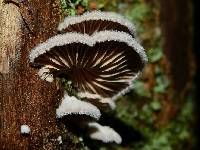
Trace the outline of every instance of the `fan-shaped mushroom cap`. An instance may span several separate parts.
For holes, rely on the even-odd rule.
[[[101,31],[97,32],[90,36],[86,34],[76,33],[67,33],[60,35],[55,36],[49,39],[45,43],[40,44],[31,51],[30,57],[30,61],[34,64],[38,64],[44,66],[49,66],[50,74],[53,74],[54,77],[63,77],[72,81],[72,83],[78,92],[88,92],[92,94],[97,94],[104,98],[109,98],[116,99],[117,96],[127,91],[132,86],[132,82],[138,75],[143,68],[147,60],[144,50],[131,35],[123,32],[113,31]]]
[[[91,133],[89,134],[91,135],[89,135],[91,139],[98,140],[99,140],[105,143],[116,142],[114,143],[120,144],[122,142],[122,138],[121,137],[118,133],[108,126],[103,126],[97,123],[94,122],[88,123],[88,126],[91,128],[97,129]]]
[[[62,118],[63,116],[70,115],[74,115],[72,114],[79,115],[87,115],[92,117],[96,119],[99,119],[101,115],[100,110],[95,106],[89,103],[79,100],[75,97],[73,96],[69,96],[69,95],[65,93],[61,103],[59,107],[59,108],[56,109],[56,113],[58,118]]]
[[[133,37],[135,34],[135,28],[133,24],[122,16],[113,12],[108,12],[94,11],[90,11],[92,12],[87,12],[82,15],[78,16],[70,16],[65,18],[64,21],[59,24],[58,29],[60,31],[62,31],[62,33],[71,32],[77,32],[90,35],[94,33],[99,31],[110,30],[122,31],[131,34]]]

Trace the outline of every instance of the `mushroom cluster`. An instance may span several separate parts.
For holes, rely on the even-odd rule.
[[[133,86],[133,82],[138,76],[144,67],[147,61],[147,57],[143,48],[137,41],[135,38],[135,28],[133,24],[122,16],[115,13],[109,12],[92,11],[79,16],[73,16],[65,18],[64,21],[59,24],[58,29],[59,34],[56,35],[50,38],[46,41],[33,48],[29,56],[31,64],[36,65],[40,67],[38,74],[41,79],[51,82],[56,78],[59,79],[63,78],[67,81],[71,81],[73,88],[76,92],[76,96],[69,96],[69,94],[65,92],[63,99],[57,111],[57,117],[60,118],[66,115],[79,114],[89,115],[97,120],[101,115],[100,111],[103,107],[102,106],[107,105],[113,110],[115,106],[115,100],[121,95],[130,90]],[[92,126],[97,128],[97,133],[90,136],[92,138],[101,140],[100,135],[104,136],[106,132],[104,133],[103,129],[109,130],[107,138],[102,137],[102,141],[113,142],[120,143],[119,135],[112,129],[95,124],[88,123],[88,126]],[[114,137],[118,138],[117,142],[113,139]]]

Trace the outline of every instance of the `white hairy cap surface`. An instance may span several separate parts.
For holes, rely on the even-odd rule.
[[[123,42],[127,44],[127,45],[131,47],[139,54],[141,58],[144,63],[147,62],[147,57],[143,48],[132,36],[126,33],[117,31],[99,31],[101,32],[97,32],[90,36],[86,34],[74,33],[70,33],[60,34],[52,37],[45,42],[42,43],[37,46],[33,49],[32,50],[29,56],[30,60],[30,62],[34,63],[34,59],[43,54],[49,51],[50,51],[50,49],[57,46],[61,46],[73,43],[78,43],[87,44],[87,45],[92,47],[93,46],[97,43],[100,43],[106,41],[114,41]]]
[[[109,143],[114,142],[118,144],[120,144],[122,142],[122,138],[121,137],[118,133],[108,126],[103,126],[97,123],[94,122],[88,123],[88,126],[92,128],[94,128],[97,130],[91,133],[90,134],[90,138],[95,140],[99,140],[105,143]]]
[[[101,115],[100,110],[95,106],[90,103],[83,101],[79,100],[75,97],[73,96],[69,96],[69,95],[65,93],[61,103],[59,107],[56,110],[56,114],[58,118],[61,118],[66,115],[74,115],[72,114],[79,115],[87,115],[92,117],[96,119],[99,119]]]
[[[30,134],[30,130],[31,131],[29,126],[27,125],[21,125],[21,126],[20,130],[21,134]]]

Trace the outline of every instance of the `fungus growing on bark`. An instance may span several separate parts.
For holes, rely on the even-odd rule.
[[[89,134],[90,138],[95,140],[99,140],[105,143],[109,143],[114,142],[118,144],[120,144],[122,142],[122,138],[121,137],[118,133],[108,126],[103,126],[97,123],[93,122],[89,123],[88,126],[92,129],[94,130]]]
[[[58,29],[61,33],[72,32],[78,32],[84,34],[88,34],[90,35],[96,32],[108,30],[113,30],[125,32],[132,35],[134,38],[135,32],[135,28],[133,24],[122,16],[116,13],[112,12],[90,11],[92,12],[87,12],[82,15],[78,16],[70,16],[65,18],[64,21],[59,24]]]
[[[56,111],[58,119],[64,115],[73,114],[85,114],[97,119],[100,117],[100,109],[102,105],[107,104],[112,108],[116,107],[114,101],[119,96],[125,93],[133,86],[133,82],[139,75],[147,61],[147,57],[143,48],[134,37],[135,37],[135,29],[131,22],[125,19],[121,16],[114,13],[94,11],[94,12],[85,13],[82,16],[68,17],[61,23],[59,25],[58,29],[61,34],[56,35],[32,49],[29,57],[32,64],[40,67],[38,74],[40,78],[49,82],[52,82],[54,78],[63,79],[67,81],[72,81],[71,85],[76,92],[76,97],[65,94],[60,106]],[[105,142],[112,142],[121,143],[121,137],[114,130],[109,127],[100,125],[96,123],[89,123],[88,126],[98,129],[89,136],[94,139],[101,140]]]

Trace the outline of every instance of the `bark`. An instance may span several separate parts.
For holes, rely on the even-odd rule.
[[[28,56],[31,49],[39,43],[44,41],[56,33],[57,25],[61,18],[59,5],[59,0],[55,0],[51,1],[47,0],[31,0],[27,1],[23,0],[19,1],[4,1],[0,0],[0,149],[58,149],[67,146],[65,145],[59,146],[59,143],[56,139],[61,135],[67,132],[60,126],[56,122],[55,110],[56,106],[59,102],[60,97],[62,93],[57,88],[56,83],[48,83],[39,79],[37,73],[37,69],[30,66]],[[20,133],[20,126],[24,124],[29,126],[31,130],[30,135],[25,136]],[[68,149],[72,149],[69,146]]]

